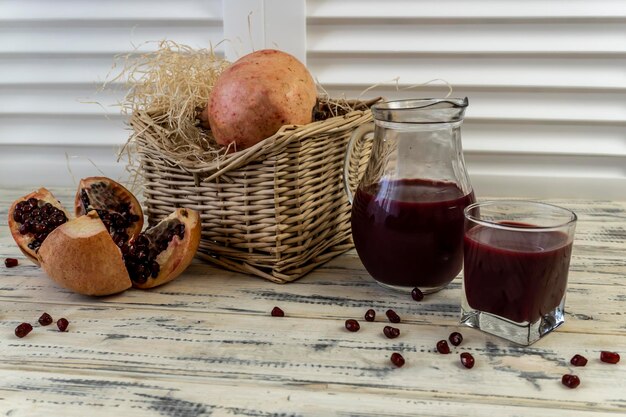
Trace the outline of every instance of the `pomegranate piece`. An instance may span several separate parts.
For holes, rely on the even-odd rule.
[[[411,295],[413,300],[418,301],[418,302],[423,300],[424,299],[424,295],[422,291],[418,288],[416,287],[412,290]]]
[[[390,322],[393,323],[400,323],[401,319],[400,318],[394,310],[390,309],[389,309],[386,311],[386,315]]]
[[[384,335],[388,338],[392,339],[397,338],[400,334],[400,330],[391,326],[385,326],[383,330]]]
[[[6,258],[4,262],[5,266],[8,268],[12,268],[18,265],[18,260],[14,258]]]
[[[587,364],[588,360],[583,356],[578,354],[576,354],[571,358],[570,363],[574,366],[578,366],[583,367]]]
[[[39,324],[43,326],[47,326],[51,324],[53,321],[52,317],[47,313],[45,311],[40,317],[38,320]]]
[[[130,239],[141,232],[143,225],[143,214],[140,204],[132,193],[123,186],[110,178],[102,177],[89,177],[80,180],[74,203],[75,215],[78,217],[95,210],[116,244],[121,247]]]
[[[470,369],[474,367],[475,361],[474,356],[467,352],[464,352],[460,354],[460,359],[461,363],[464,367]]]
[[[376,315],[375,311],[376,310],[370,309],[365,313],[364,318],[366,321],[371,322],[375,321],[375,317]]]
[[[448,354],[451,352],[448,344],[446,340],[441,340],[437,342],[436,347],[437,351],[442,354]]]
[[[357,320],[351,319],[349,319],[345,321],[345,327],[348,331],[353,332],[357,332],[359,329],[360,331],[360,326]]]
[[[573,389],[579,386],[580,384],[580,380],[578,376],[571,374],[566,374],[562,376],[562,381],[561,379],[562,384],[571,389]]]
[[[18,338],[22,338],[29,334],[33,329],[32,325],[28,323],[20,323],[15,329],[15,334]]]
[[[276,317],[284,317],[284,311],[280,308],[276,306],[272,309],[271,314],[271,316]]]
[[[59,285],[80,294],[97,296],[117,293],[130,288],[132,284],[125,267],[120,249],[116,246],[104,225],[94,210],[88,214],[68,222],[55,229],[43,243],[38,253],[42,267],[49,277]]]
[[[605,351],[601,351],[600,358],[601,361],[606,363],[613,364],[617,364],[620,360],[620,355],[616,352]]]
[[[462,342],[463,340],[463,335],[458,332],[452,332],[449,336],[448,340],[449,340],[451,344],[455,346],[459,346]]]
[[[55,197],[46,188],[41,188],[15,201],[10,207],[9,212],[8,224],[13,238],[24,255],[35,264],[39,264],[37,253],[43,242],[53,230],[68,221],[69,215],[63,208]]]
[[[61,319],[57,320],[57,326],[60,332],[66,332],[67,328],[68,328],[69,324],[68,320],[65,318],[59,318]]]
[[[395,352],[391,355],[390,359],[393,364],[398,367],[401,367],[405,364],[405,360],[401,354],[397,352]]]
[[[131,280],[134,286],[140,288],[150,288],[167,283],[181,274],[193,260],[199,246],[201,233],[201,226],[199,214],[195,210],[180,208],[154,226],[141,233],[122,248],[123,258]]]

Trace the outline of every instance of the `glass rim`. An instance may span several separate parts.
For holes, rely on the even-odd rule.
[[[469,104],[468,97],[463,98],[431,98],[409,99],[405,99],[386,101],[374,104],[371,108],[372,110],[383,111],[403,111],[426,110],[432,110],[427,108],[440,103],[447,103],[451,104],[451,108],[466,108]],[[440,109],[431,109],[434,110],[442,110]]]
[[[578,216],[572,210],[559,206],[553,204],[529,200],[486,200],[488,201],[476,202],[471,204],[464,209],[464,218],[483,226],[505,230],[524,232],[534,232],[558,230],[577,222]],[[470,211],[476,208],[498,205],[500,204],[508,205],[512,207],[523,205],[530,206],[537,206],[561,212],[568,215],[569,219],[566,221],[558,224],[547,226],[518,226],[480,219],[471,214]]]

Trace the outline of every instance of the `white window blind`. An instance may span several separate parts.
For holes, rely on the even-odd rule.
[[[92,162],[108,176],[121,177],[124,165],[115,162],[115,152],[129,135],[115,104],[123,91],[95,93],[113,64],[114,55],[127,52],[146,41],[169,39],[200,48],[229,37],[229,57],[239,56],[251,48],[278,47],[305,58],[312,73],[332,96],[356,97],[373,84],[384,83],[362,97],[382,95],[390,99],[446,95],[447,88],[438,83],[409,90],[403,88],[439,77],[453,85],[455,95],[471,98],[462,137],[472,182],[480,195],[616,198],[626,199],[626,2],[622,0],[475,0],[306,0],[306,33],[300,15],[305,0],[104,0],[95,2],[76,0],[0,0],[0,186],[71,185],[65,154],[70,156],[69,166],[76,177],[96,174]],[[154,49],[154,44],[142,48]]]
[[[626,198],[626,1],[536,0],[479,0],[470,2],[461,0],[386,0],[307,0],[307,57],[310,70],[332,95],[358,96],[373,84],[388,83],[366,93],[364,97],[383,96],[390,99],[446,95],[448,89],[440,83],[407,90],[403,88],[435,79],[444,79],[452,85],[454,96],[469,96],[470,103],[463,131],[465,157],[474,187],[479,195],[554,197]]]
[[[132,52],[135,45],[141,50],[155,49],[156,45],[144,42],[169,39],[198,48],[204,48],[223,39],[221,0],[105,0],[93,1],[71,0],[21,0],[17,1],[0,1],[0,186],[73,185],[65,155],[70,156],[69,167],[76,178],[103,173],[114,178],[124,176],[124,164],[117,164],[115,155],[128,136],[119,108],[114,106],[123,95],[122,85],[112,85],[114,91],[96,93],[114,64],[114,55]]]

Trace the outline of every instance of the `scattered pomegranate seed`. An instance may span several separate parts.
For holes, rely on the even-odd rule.
[[[18,260],[14,258],[6,258],[4,262],[6,267],[9,268],[10,268],[14,267],[18,265]]]
[[[374,310],[372,309],[368,309],[364,316],[365,320],[369,322],[373,322],[375,319],[376,314]]]
[[[411,295],[413,300],[418,301],[418,302],[423,300],[424,296],[423,292],[418,288],[416,287],[412,290]]]
[[[357,320],[351,319],[349,319],[345,321],[345,327],[348,331],[353,332],[357,332],[360,328],[360,326]]]
[[[439,353],[444,354],[448,354],[450,353],[450,349],[448,344],[446,340],[439,340],[441,341],[437,342],[436,348]]]
[[[617,352],[603,351],[602,351],[600,356],[600,360],[603,362],[613,364],[617,364],[620,360],[620,356]]]
[[[22,338],[29,334],[33,329],[32,325],[28,323],[22,323],[16,327],[15,330],[15,334],[18,338]]]
[[[284,311],[280,308],[276,306],[276,307],[273,308],[271,312],[271,316],[276,317],[284,317]]]
[[[571,358],[570,363],[574,366],[584,366],[586,365],[588,361],[584,356],[577,354]]]
[[[469,353],[468,352],[464,352],[460,354],[460,359],[463,366],[469,369],[473,368],[475,361],[474,357]]]
[[[53,321],[52,317],[47,313],[45,311],[40,317],[38,320],[39,324],[43,326],[47,326],[51,324]]]
[[[578,387],[580,383],[580,380],[578,376],[571,374],[566,374],[562,376],[562,384],[566,386],[571,389]]]
[[[386,312],[386,316],[387,316],[390,322],[394,323],[398,323],[402,320],[400,318],[394,310],[390,309],[389,308]]]
[[[57,326],[59,330],[59,331],[64,332],[66,331],[69,325],[69,324],[68,320],[64,318],[60,318],[57,322]]]
[[[383,330],[384,335],[388,338],[392,339],[397,338],[400,334],[400,330],[391,326],[385,326]]]
[[[450,334],[448,339],[452,345],[457,346],[458,346],[462,343],[463,339],[463,335],[458,332],[454,332]]]
[[[402,367],[405,363],[405,359],[403,357],[400,353],[395,352],[391,355],[390,359],[393,364],[398,367]]]

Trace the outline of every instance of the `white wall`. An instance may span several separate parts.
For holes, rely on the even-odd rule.
[[[74,0],[38,0],[0,1],[0,186],[50,184],[72,184],[65,157],[70,155],[70,167],[76,177],[96,174],[93,163],[107,175],[119,177],[124,166],[115,162],[115,150],[129,135],[114,104],[123,91],[94,94],[109,70],[115,54],[131,51],[133,44],[166,38],[201,48],[226,36],[240,41],[234,54],[245,52],[250,38],[256,48],[278,46],[304,58],[313,74],[332,95],[358,96],[365,88],[397,78],[400,88],[442,77],[454,86],[454,96],[470,96],[470,106],[463,132],[466,157],[473,183],[480,195],[588,197],[626,199],[626,2],[622,0],[477,0],[469,2],[462,0],[306,0],[306,30],[301,26],[304,0],[230,0],[223,5],[220,0],[101,0],[97,2]],[[434,85],[399,92],[391,82],[365,94],[392,98],[444,95],[447,89]],[[242,16],[260,8],[252,16],[253,30],[248,31]]]

